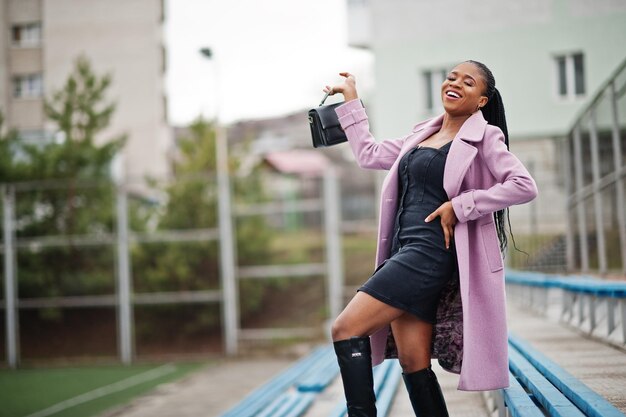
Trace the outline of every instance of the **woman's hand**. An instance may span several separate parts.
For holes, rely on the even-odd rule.
[[[358,97],[355,84],[356,84],[354,75],[347,72],[341,72],[340,75],[345,78],[344,83],[337,85],[332,87],[327,85],[323,90],[325,93],[329,93],[330,95],[334,95],[335,93],[339,93],[343,94],[345,101],[348,101],[359,98]]]
[[[426,217],[425,222],[429,222],[437,217],[440,217],[441,225],[444,232],[445,243],[446,249],[449,249],[450,243],[454,233],[454,227],[457,221],[457,220],[451,201],[447,201],[440,206],[433,212]]]

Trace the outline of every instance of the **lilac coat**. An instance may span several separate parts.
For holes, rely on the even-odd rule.
[[[506,147],[502,130],[486,123],[480,110],[469,117],[454,138],[449,150],[444,171],[443,187],[451,200],[458,222],[455,227],[454,235],[459,275],[459,290],[454,294],[443,294],[438,313],[438,322],[435,327],[433,357],[446,356],[459,359],[445,369],[460,373],[458,390],[492,390],[509,386],[506,314],[503,261],[492,213],[510,206],[527,202],[535,198],[537,194],[536,184],[520,161]],[[369,130],[368,118],[360,100],[351,100],[335,109],[360,168],[390,170],[382,184],[376,262],[377,267],[389,257],[398,201],[398,168],[400,157],[439,130],[443,121],[443,115],[417,124],[406,137],[376,142]],[[385,357],[393,357],[393,342],[388,325],[371,336],[373,366],[381,363]],[[458,315],[449,313],[456,307],[460,310]],[[440,323],[441,316],[446,318],[451,323]]]

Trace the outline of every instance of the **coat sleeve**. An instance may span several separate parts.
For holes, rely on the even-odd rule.
[[[378,169],[390,169],[400,153],[403,143],[409,135],[396,139],[390,139],[379,142],[375,140],[370,131],[369,126],[368,117],[360,100],[356,99],[347,102],[336,108],[335,111],[338,116],[340,124],[347,137],[358,164],[361,168]]]
[[[458,221],[463,223],[503,209],[512,205],[521,204],[531,201],[537,196],[538,190],[535,182],[519,159],[508,150],[504,142],[504,135],[500,129],[488,126],[482,145],[483,161],[497,183],[488,189],[474,189],[465,191],[451,200]]]

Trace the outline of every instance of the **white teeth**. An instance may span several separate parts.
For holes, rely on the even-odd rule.
[[[460,95],[454,92],[450,91],[446,92],[446,95],[457,98],[460,98]]]

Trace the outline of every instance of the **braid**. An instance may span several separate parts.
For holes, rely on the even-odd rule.
[[[482,63],[471,60],[465,61],[473,64],[481,71],[486,86],[484,95],[488,98],[488,102],[481,110],[486,121],[490,124],[499,127],[503,133],[506,146],[509,150],[509,139],[503,102],[500,94],[495,85],[495,79],[492,73],[487,66]],[[501,252],[504,253],[507,247],[508,241],[505,229],[505,222],[507,222],[509,227],[509,232],[515,244],[511,229],[510,220],[508,214],[508,208],[493,213],[496,226],[497,234],[499,239]]]

